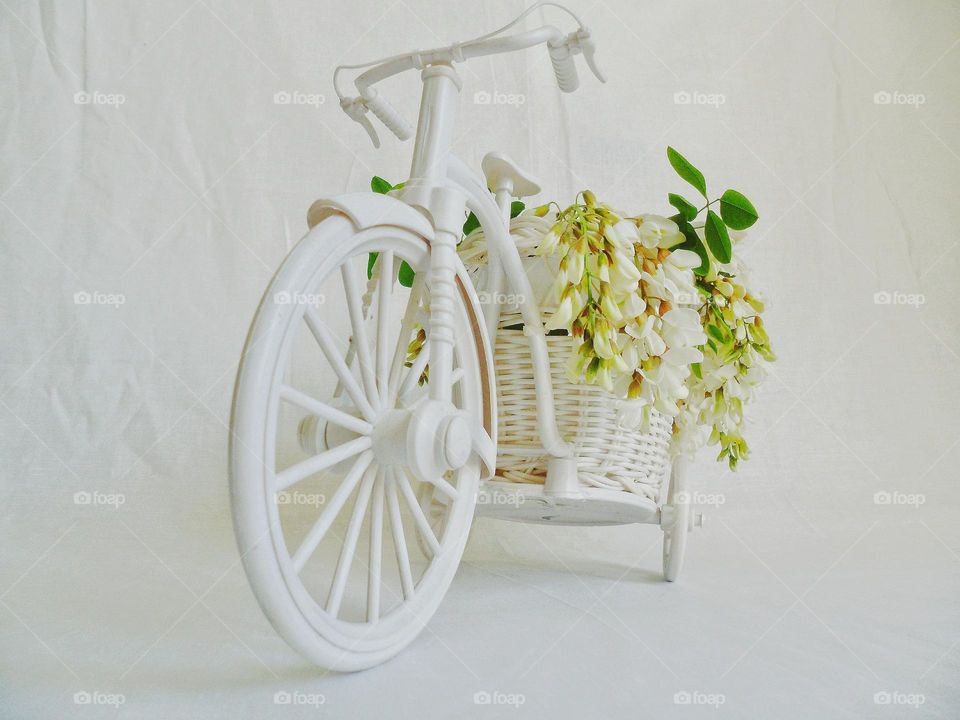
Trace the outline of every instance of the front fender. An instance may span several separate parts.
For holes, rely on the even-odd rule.
[[[307,215],[308,226],[312,228],[327,217],[338,213],[347,216],[358,230],[381,225],[400,227],[422,236],[429,242],[433,240],[434,230],[431,224],[422,213],[392,196],[370,192],[357,192],[319,199],[310,206]]]

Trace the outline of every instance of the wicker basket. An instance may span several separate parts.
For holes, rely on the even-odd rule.
[[[672,419],[652,410],[648,433],[625,426],[623,414],[630,404],[596,386],[572,384],[566,376],[566,364],[575,340],[567,335],[547,335],[558,427],[562,437],[574,446],[578,460],[579,480],[583,486],[633,492],[656,501],[671,464],[669,449],[672,429]],[[537,402],[529,345],[523,331],[523,321],[516,307],[507,305],[501,313],[494,354],[497,380],[499,429],[497,475],[502,481],[544,484],[548,457],[539,441],[536,410]],[[527,218],[525,223],[515,222],[512,230],[545,320],[555,309],[548,300],[550,283],[557,272],[556,261],[532,254],[539,237],[550,225]],[[468,268],[482,287],[486,256],[479,232],[470,236],[461,247],[461,254]]]

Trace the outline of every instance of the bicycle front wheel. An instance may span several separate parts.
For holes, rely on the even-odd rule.
[[[466,274],[460,265],[453,317],[455,329],[450,415],[459,419],[432,429],[424,443],[446,433],[446,444],[431,448],[457,467],[424,478],[423,464],[404,455],[412,451],[399,441],[425,404],[429,387],[428,275],[430,248],[425,238],[391,225],[357,230],[344,216],[333,215],[312,229],[284,260],[263,297],[248,336],[236,384],[231,422],[230,477],[234,524],[244,568],[261,607],[278,633],[303,655],[325,668],[347,671],[369,668],[394,656],[415,638],[437,609],[458,567],[473,516],[480,470],[479,457],[463,450],[465,424],[484,427],[484,348]],[[405,288],[397,278],[415,271],[413,288]],[[417,500],[427,492],[436,500],[427,511]],[[442,523],[428,515],[441,512]]]

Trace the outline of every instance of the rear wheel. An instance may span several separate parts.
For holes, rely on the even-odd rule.
[[[414,639],[436,610],[457,569],[473,517],[480,467],[477,455],[462,448],[484,424],[483,348],[464,270],[460,267],[454,310],[455,341],[449,405],[428,400],[430,342],[427,323],[429,246],[422,237],[394,226],[356,230],[346,218],[335,214],[316,226],[291,252],[272,280],[251,327],[237,379],[231,423],[231,490],[235,528],[244,566],[261,607],[281,637],[307,657],[323,667],[347,671],[367,668],[389,659]],[[396,281],[403,262],[418,274],[410,290]],[[419,500],[428,495],[444,500],[423,506]],[[367,272],[372,253],[377,253],[369,280]],[[410,551],[416,536],[424,551]]]

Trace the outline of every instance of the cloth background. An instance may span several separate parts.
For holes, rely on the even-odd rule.
[[[0,323],[0,534],[0,716],[11,718],[513,717],[684,716],[805,718],[956,717],[960,713],[959,326],[957,309],[960,149],[960,5],[952,0],[570,1],[594,29],[609,83],[601,87],[580,64],[582,89],[560,95],[544,50],[472,62],[466,69],[456,153],[475,167],[490,149],[503,150],[544,180],[544,196],[566,203],[585,187],[630,210],[667,213],[666,192],[690,193],[665,162],[665,145],[675,145],[704,171],[713,190],[734,186],[752,199],[762,215],[743,252],[769,302],[767,325],[780,359],[751,414],[753,458],[732,475],[703,452],[693,470],[694,488],[718,495],[703,530],[691,536],[682,581],[668,586],[660,578],[660,531],[654,527],[568,529],[478,522],[453,588],[426,632],[399,658],[380,668],[356,675],[321,674],[286,647],[261,615],[236,559],[226,480],[226,444],[231,390],[246,327],[275,267],[305,230],[305,210],[316,197],[365,188],[372,174],[403,179],[411,147],[386,136],[379,152],[338,109],[330,83],[333,65],[474,37],[506,22],[524,8],[521,2],[178,0],[156,3],[1,1],[0,6]],[[383,89],[408,120],[416,117],[418,82],[411,73]],[[322,693],[322,707],[276,705],[275,692]],[[77,692],[123,693],[123,705],[77,705]],[[477,692],[522,694],[524,706],[476,704]],[[76,504],[75,493],[122,494],[119,506]],[[920,708],[883,704],[883,692],[921,695]],[[323,95],[315,104],[276,104],[278,92]],[[915,504],[877,504],[877,492],[918,495]],[[709,694],[724,696],[719,710],[696,704]],[[565,17],[547,9],[544,19],[567,28]],[[84,304],[82,293],[123,304]]]

